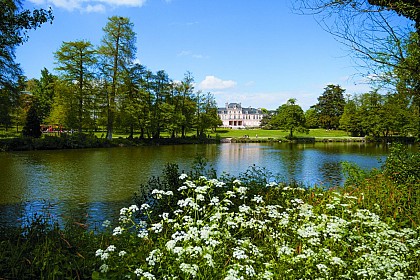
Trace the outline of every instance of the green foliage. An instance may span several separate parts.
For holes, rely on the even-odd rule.
[[[320,126],[320,125],[317,113],[315,109],[313,108],[309,108],[305,113],[305,124],[307,128],[319,128]]]
[[[266,192],[259,194],[251,194],[248,185],[239,180],[223,181],[202,176],[194,180],[182,173],[179,178],[183,183],[175,192],[164,190],[152,190],[155,200],[167,205],[166,209],[157,215],[149,204],[135,205],[121,209],[118,225],[110,229],[114,237],[110,243],[97,249],[94,254],[101,265],[93,274],[94,278],[119,279],[123,277],[134,279],[140,277],[144,279],[193,279],[312,279],[319,278],[342,279],[388,279],[416,277],[419,267],[419,253],[417,249],[419,234],[418,230],[394,228],[372,212],[358,207],[356,197],[338,193],[304,189],[272,182],[266,185]],[[137,215],[146,218],[139,221],[133,217]],[[176,203],[165,204],[174,199]]]
[[[113,134],[116,110],[117,110],[116,101],[118,94],[118,87],[122,82],[125,71],[135,58],[136,48],[136,35],[133,29],[133,24],[129,18],[123,17],[113,16],[108,18],[108,21],[106,25],[103,29],[104,33],[101,44],[98,50],[102,63],[101,67],[103,80],[110,84],[104,88],[108,97],[106,106],[107,110],[107,138],[112,140],[112,134]]]
[[[39,109],[37,103],[33,103],[29,110],[27,114],[26,121],[25,125],[22,132],[24,136],[32,137],[37,138],[41,137],[42,134],[41,129],[41,123],[39,113]]]
[[[391,151],[385,163],[380,170],[365,171],[353,164],[345,163],[343,166],[343,172],[346,178],[344,190],[359,198],[360,206],[378,214],[386,220],[392,220],[400,226],[410,226],[415,227],[420,224],[420,196],[419,189],[420,183],[419,172],[420,152],[410,154],[402,145],[397,145],[391,148]]]
[[[356,96],[348,101],[344,108],[344,112],[340,120],[340,128],[349,132],[354,136],[370,136],[375,138],[382,137],[386,139],[394,135],[408,136],[416,134],[416,130],[412,128],[412,124],[417,118],[409,111],[410,103],[410,98],[401,94],[394,94],[382,95],[375,91]]]
[[[273,116],[270,122],[270,126],[275,129],[283,129],[290,132],[288,137],[293,138],[293,131],[305,132],[309,132],[305,127],[305,117],[304,113],[302,109],[299,105],[295,104],[296,100],[294,99],[289,99],[286,104],[284,104],[278,108],[276,116]]]
[[[28,10],[22,10],[21,4],[21,0],[1,0],[0,21],[1,19],[0,30],[0,90],[7,88],[9,89],[15,87],[21,74],[21,71],[18,64],[14,61],[15,55],[15,48],[27,41],[28,37],[27,32],[28,30],[37,28],[48,21],[52,22],[53,18],[51,9],[47,11],[43,9],[37,9],[32,11]]]
[[[91,277],[92,269],[96,263],[92,250],[101,243],[101,237],[105,240],[105,236],[94,235],[93,232],[87,232],[83,225],[76,223],[68,223],[63,229],[51,217],[46,208],[44,213],[36,214],[27,221],[25,223],[23,227],[9,230],[0,235],[0,275],[6,279],[87,279]]]
[[[346,91],[338,85],[328,85],[325,89],[324,93],[318,97],[318,103],[311,107],[315,109],[321,127],[328,129],[337,129],[339,126],[339,121],[344,111],[345,102],[343,93]]]
[[[387,176],[391,179],[397,184],[402,185],[420,185],[420,152],[414,153],[409,153],[406,147],[400,144],[396,144],[391,147],[389,156],[387,158],[383,167],[384,173]]]
[[[68,112],[68,115],[77,115],[77,120],[74,126],[70,127],[77,127],[80,134],[84,124],[89,122],[85,119],[91,118],[87,108],[90,103],[89,98],[91,94],[92,83],[94,76],[93,68],[96,64],[97,60],[93,46],[89,41],[76,41],[74,42],[63,42],[59,50],[55,53],[55,57],[58,64],[57,70],[61,72],[65,81],[67,81],[67,87],[71,90],[63,91],[69,95],[66,99],[67,107],[73,109],[73,111]],[[74,106],[69,106],[70,104],[74,104]],[[56,105],[61,104],[57,102]],[[62,124],[64,122],[58,122]]]

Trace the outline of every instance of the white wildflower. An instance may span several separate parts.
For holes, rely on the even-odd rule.
[[[123,231],[123,229],[119,226],[117,227],[113,230],[113,235],[115,236],[116,235],[120,235]]]
[[[158,233],[162,232],[163,228],[163,225],[159,223],[154,223],[156,224],[152,224],[150,230],[154,232],[154,233]]]
[[[99,269],[100,269],[101,274],[102,273],[106,273],[107,272],[109,268],[107,264],[102,264]]]
[[[105,220],[102,224],[102,226],[106,228],[110,227],[111,223],[111,221],[107,220]]]
[[[149,253],[149,255],[146,259],[146,260],[150,266],[153,266],[157,263],[155,262],[159,262],[162,255],[162,254],[159,249],[155,249]]]
[[[210,204],[211,205],[217,206],[219,203],[219,198],[217,197],[213,197],[212,199],[211,197]]]
[[[234,248],[233,255],[234,258],[239,259],[247,259],[248,257],[248,256],[243,249],[238,248]]]
[[[97,251],[96,249],[95,256],[99,257],[102,256],[102,255],[104,251],[102,249],[98,249]]]
[[[180,193],[182,190],[186,190],[188,188],[184,185],[180,187],[177,189]]]
[[[253,201],[257,203],[258,204],[263,203],[263,199],[262,196],[258,195],[255,195],[253,199],[250,200]]]
[[[140,238],[147,238],[148,236],[148,232],[146,228],[142,228],[138,231],[140,232],[136,235]]]
[[[249,213],[249,212],[251,209],[249,206],[245,205],[240,205],[239,208],[239,212],[244,213]]]
[[[116,247],[113,245],[109,245],[105,251],[106,252],[111,252],[115,251]]]
[[[198,271],[198,265],[194,264],[181,263],[179,267],[185,274],[189,274],[190,275],[194,278],[196,275]]]
[[[129,211],[134,212],[138,211],[139,209],[137,205],[134,204],[129,207]]]
[[[206,253],[203,257],[206,261],[207,265],[211,267],[214,267],[214,264],[213,259],[211,255],[207,253],[207,255]]]
[[[120,251],[118,255],[121,257],[122,257],[127,254],[127,252],[123,250],[121,251]]]
[[[142,276],[143,272],[144,271],[140,268],[138,268],[133,272],[137,275],[135,276],[139,276],[138,277]]]
[[[140,208],[142,210],[146,210],[150,208],[150,205],[146,203],[144,204],[142,204]]]
[[[109,255],[109,253],[108,252],[104,252],[101,256],[101,260],[105,260],[108,259]]]
[[[156,278],[154,275],[149,272],[144,272],[143,275],[146,279],[151,280],[155,280]]]

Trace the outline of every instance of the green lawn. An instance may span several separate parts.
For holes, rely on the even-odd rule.
[[[274,130],[252,129],[218,129],[216,133],[212,133],[211,136],[218,134],[223,138],[238,138],[243,137],[247,135],[251,138],[256,138],[257,135],[259,139],[260,138],[285,138],[289,133],[283,130]],[[348,135],[345,131],[337,130],[330,130],[328,131],[324,129],[311,129],[309,134],[301,133],[293,133],[297,137],[324,137],[328,138],[337,137],[348,137]]]
[[[248,129],[230,129],[218,128],[216,133],[212,132],[209,134],[214,138],[216,134],[223,138],[240,138],[246,135],[253,140],[257,135],[259,139],[260,138],[272,138],[276,139],[280,138],[284,138],[288,135],[289,131],[279,130]],[[346,137],[350,136],[344,131],[338,130],[313,129],[312,128],[308,134],[295,132],[293,136],[300,137],[310,137],[325,138],[342,137]],[[0,138],[7,138],[16,137],[20,136],[20,133],[16,133],[16,128],[10,128],[7,132],[3,129],[0,128]],[[113,138],[120,138],[118,137],[127,138],[129,133],[126,134],[121,132],[116,132],[113,134]],[[105,131],[99,131],[94,133],[98,138],[105,137],[106,133]],[[164,132],[160,134],[163,137],[169,137],[170,135]],[[191,136],[195,135],[195,132],[190,132],[187,136]],[[140,135],[136,132],[133,137],[137,137]]]

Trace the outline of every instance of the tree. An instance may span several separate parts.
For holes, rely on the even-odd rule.
[[[27,114],[26,121],[25,125],[22,132],[24,136],[33,137],[33,138],[37,138],[41,137],[42,134],[41,129],[41,121],[39,115],[39,108],[36,99],[32,101],[32,103]]]
[[[286,104],[281,105],[277,110],[277,114],[271,118],[270,125],[275,129],[281,129],[286,130],[290,132],[289,137],[293,139],[293,132],[295,131],[304,132],[308,132],[305,126],[305,116],[303,111],[301,107],[296,104],[296,99],[289,99]]]
[[[306,127],[309,128],[318,128],[320,124],[319,125],[319,121],[318,117],[317,112],[314,108],[309,108],[305,113]]]
[[[390,136],[395,134],[407,136],[413,133],[410,111],[408,109],[410,105],[410,100],[402,95],[394,94],[380,95],[376,90],[356,96],[347,101],[343,114],[340,120],[340,127],[345,130],[351,133],[352,136],[363,136],[367,135],[375,137],[384,137],[385,141]]]
[[[186,72],[184,75],[184,78],[180,85],[179,91],[181,96],[181,112],[183,117],[181,127],[181,132],[183,139],[186,135],[187,130],[191,129],[193,123],[195,111],[195,105],[193,100],[194,84],[194,78],[190,72]]]
[[[154,107],[152,112],[151,125],[153,138],[157,139],[160,138],[160,134],[165,124],[163,117],[163,109],[165,108],[166,112],[169,108],[163,105],[167,100],[170,94],[170,86],[171,82],[168,75],[164,70],[160,70],[154,75],[153,84],[153,91],[155,96],[155,100]]]
[[[49,72],[45,67],[41,72],[41,79],[32,79],[28,81],[27,86],[27,91],[31,92],[36,100],[37,108],[36,112],[39,114],[39,119],[42,123],[49,115],[52,108],[55,94],[55,84],[57,77]]]
[[[344,110],[342,115],[340,119],[340,128],[351,134],[351,136],[364,136],[361,129],[360,124],[357,104],[355,100],[349,99],[344,107]]]
[[[135,128],[140,128],[141,132],[139,136],[143,139],[145,127],[149,117],[148,113],[147,98],[147,93],[145,87],[146,86],[145,79],[148,70],[142,65],[138,64],[134,64],[125,72],[124,79],[123,93],[121,97],[121,105],[120,116],[123,124],[129,131],[129,138],[133,138]]]
[[[76,41],[72,42],[63,42],[59,50],[55,54],[56,62],[58,65],[57,70],[63,73],[63,78],[68,81],[71,88],[75,88],[73,95],[77,102],[77,127],[80,134],[82,131],[84,120],[84,115],[89,116],[89,112],[86,111],[87,98],[91,92],[91,83],[94,77],[93,68],[97,62],[97,60],[95,56],[96,52],[93,48],[93,45],[88,41]]]
[[[201,138],[205,137],[205,133],[208,129],[212,129],[218,126],[223,124],[219,117],[217,113],[217,107],[216,102],[213,95],[209,91],[206,95],[202,96],[200,90],[196,95],[197,97],[197,137]]]
[[[27,41],[28,39],[27,31],[31,29],[35,29],[39,27],[44,23],[50,21],[51,23],[53,19],[52,10],[37,9],[32,11],[22,9],[21,0],[1,0],[0,23],[0,89],[7,88],[11,88],[15,87],[18,77],[22,74],[18,64],[14,62],[15,54],[15,47]]]
[[[123,74],[134,59],[136,51],[135,45],[136,41],[136,35],[133,29],[133,25],[128,18],[122,17],[115,16],[108,18],[108,22],[103,29],[104,33],[99,51],[102,61],[102,67],[104,79],[109,79],[109,87],[107,90],[107,138],[112,139],[113,130],[116,110],[116,99],[118,87],[122,82]]]
[[[314,15],[322,27],[339,41],[349,48],[356,59],[356,63],[363,69],[367,77],[371,77],[374,82],[379,82],[389,84],[393,78],[392,73],[394,68],[404,67],[400,64],[406,59],[406,53],[404,49],[404,43],[409,37],[412,31],[419,33],[419,14],[420,2],[416,0],[345,0],[341,1],[333,0],[298,0],[295,9],[303,13]],[[405,17],[405,21],[397,15]]]
[[[49,124],[53,124],[64,125],[65,127],[70,129],[77,128],[79,124],[78,119],[78,104],[77,100],[73,95],[77,90],[77,86],[65,80],[57,79],[54,86],[56,93],[53,99],[53,105],[49,115],[45,120],[45,123]]]
[[[318,102],[316,105],[312,106],[316,111],[320,125],[324,128],[329,129],[336,129],[339,125],[339,121],[344,110],[345,102],[343,93],[346,91],[338,85],[329,85],[324,89],[324,93],[318,98]]]

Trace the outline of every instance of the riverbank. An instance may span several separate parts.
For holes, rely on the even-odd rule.
[[[322,142],[326,143],[331,142],[366,143],[404,143],[411,144],[416,143],[416,139],[413,137],[390,137],[384,138],[380,137],[376,138],[368,137],[295,137],[291,139],[289,138],[281,138],[259,137],[248,137],[232,138],[229,137],[225,138],[221,138],[221,143],[265,143],[274,142],[297,143],[309,143]]]
[[[63,133],[55,135],[44,135],[40,138],[21,137],[7,138],[0,139],[0,151],[15,151],[48,150],[70,149],[93,148],[128,147],[160,145],[202,144],[233,143],[270,143],[274,142],[297,143],[334,142],[385,143],[391,143],[395,142],[404,143],[416,143],[416,137],[402,137],[398,136],[386,137],[355,137],[347,136],[344,131],[336,131],[316,129],[310,130],[309,134],[298,134],[294,137],[290,138],[284,135],[284,131],[255,129],[251,130],[220,130],[210,134],[206,137],[198,138],[193,135],[183,138],[171,138],[166,135],[159,139],[145,138],[129,138],[125,135],[119,135],[111,140],[106,139],[102,137],[98,137],[98,133],[94,134],[80,134],[76,133],[72,134]]]
[[[171,145],[194,144],[202,144],[219,143],[221,139],[211,138],[198,138],[194,137],[180,138],[141,139],[137,138],[130,139],[121,137],[110,140],[103,138],[99,138],[95,135],[91,134],[64,134],[64,133],[57,136],[45,136],[41,138],[37,138],[23,137],[0,139],[0,151],[20,151],[43,150],[77,149],[90,148],[100,148],[123,147],[149,146],[154,145]]]

